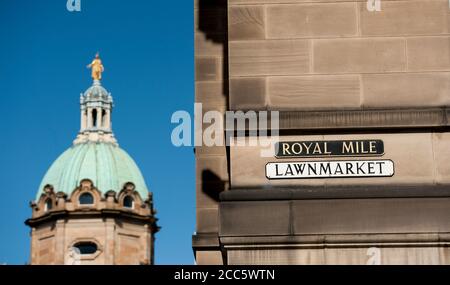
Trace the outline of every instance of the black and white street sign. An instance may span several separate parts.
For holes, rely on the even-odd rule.
[[[297,162],[280,162],[268,163],[266,166],[266,177],[269,179],[296,179],[319,178],[326,178],[367,177],[390,177],[394,175],[394,163],[390,160],[347,160],[343,161],[319,161]]]

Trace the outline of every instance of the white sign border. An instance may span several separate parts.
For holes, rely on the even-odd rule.
[[[371,160],[365,159],[367,160],[327,160],[305,161],[294,161],[290,162],[286,161],[282,162],[278,161],[270,162],[266,163],[265,168],[265,175],[268,180],[275,180],[298,179],[326,179],[349,178],[378,178],[393,177],[395,174],[395,165],[394,161],[390,159],[385,159]],[[267,172],[267,166],[270,164],[277,164],[284,163],[282,164],[297,163],[315,163],[326,162],[324,163],[331,162],[353,162],[359,162],[382,161],[390,161],[392,164],[392,175],[378,175],[356,176],[337,176],[315,177],[286,177],[272,178],[268,177]]]

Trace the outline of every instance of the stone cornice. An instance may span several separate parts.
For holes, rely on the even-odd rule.
[[[80,218],[113,218],[128,219],[136,221],[141,223],[151,225],[154,234],[161,228],[156,225],[158,219],[156,217],[149,215],[140,215],[127,210],[107,209],[98,210],[96,209],[78,209],[80,210],[70,211],[65,210],[57,211],[52,211],[40,217],[27,219],[24,223],[30,227],[34,227],[41,224],[58,220]]]
[[[384,234],[368,234],[346,235],[309,235],[287,236],[272,236],[268,237],[262,236],[222,237],[220,237],[220,244],[226,248],[231,249],[246,249],[257,248],[259,249],[263,247],[267,249],[272,248],[309,248],[356,248],[360,247],[367,248],[374,246],[384,247],[401,246],[446,246],[450,245],[450,233],[413,233],[391,234],[382,233]]]
[[[260,189],[262,188],[251,188],[233,189],[229,191],[225,191],[220,194],[220,201],[262,201],[285,200],[323,199],[344,199],[375,198],[408,198],[431,197],[450,197],[450,185],[381,185],[327,186],[303,186],[299,185],[294,187],[275,187]]]
[[[334,130],[338,129],[343,130],[347,129],[351,130],[356,129],[379,129],[402,128],[437,128],[450,127],[450,108],[446,107],[437,107],[433,108],[400,108],[378,109],[337,110],[311,111],[279,111],[279,122],[280,130],[323,130],[330,129]],[[270,119],[270,111],[268,111],[268,116]],[[267,126],[271,126],[270,122],[268,122]],[[247,125],[246,130],[250,130]]]

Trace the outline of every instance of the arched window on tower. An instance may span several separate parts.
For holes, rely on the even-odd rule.
[[[79,204],[82,205],[90,205],[94,204],[94,200],[93,196],[89,193],[84,193],[80,195],[79,200]]]
[[[94,109],[92,111],[92,121],[93,119],[92,123],[94,128],[98,127],[97,126],[98,120],[97,115],[97,111],[98,110]]]
[[[134,199],[130,196],[126,196],[123,201],[123,205],[126,209],[127,208],[133,209],[134,207]]]

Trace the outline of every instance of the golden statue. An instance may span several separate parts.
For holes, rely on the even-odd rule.
[[[95,59],[92,61],[93,62],[86,67],[92,69],[92,75],[91,75],[94,80],[101,80],[102,76],[102,72],[104,71],[104,68],[102,64],[101,60],[99,56],[99,53],[96,53]]]

